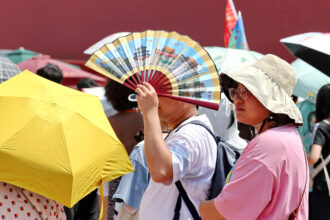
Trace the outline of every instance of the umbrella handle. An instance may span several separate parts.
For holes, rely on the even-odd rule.
[[[101,197],[101,204],[99,216],[99,220],[102,220],[103,218],[103,197],[104,199],[103,190],[103,186],[104,182],[103,184],[103,179],[102,179],[99,191],[100,191]]]

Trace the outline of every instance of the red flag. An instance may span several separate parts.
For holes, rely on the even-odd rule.
[[[224,31],[224,37],[225,47],[229,47],[228,46],[232,31],[236,24],[237,20],[237,13],[234,4],[232,0],[227,0],[226,7]]]

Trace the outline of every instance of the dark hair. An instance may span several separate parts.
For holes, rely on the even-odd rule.
[[[123,85],[115,81],[111,80],[109,80],[106,85],[105,88],[105,95],[116,111],[122,111],[131,109],[137,107],[137,102],[132,102],[127,99],[129,95],[134,93],[134,91]]]
[[[228,130],[234,123],[235,121],[235,115],[233,110],[231,110],[230,113],[230,121],[228,126],[227,127]]]
[[[288,115],[283,114],[271,113],[271,117],[272,117],[271,121],[275,121],[276,123],[276,125],[274,127],[280,126],[288,124],[292,124],[297,125],[295,122],[295,120],[290,118]]]
[[[43,67],[38,69],[36,73],[38,75],[51,81],[56,82],[60,84],[62,82],[63,76],[62,70],[56,65],[55,65],[48,63],[47,65]]]
[[[316,121],[319,122],[325,119],[329,119],[330,117],[330,84],[325,84],[327,85],[322,86],[318,92],[317,98],[316,101]]]
[[[98,87],[99,85],[93,80],[89,78],[82,78],[84,79],[80,79],[77,83],[77,88],[78,90],[82,90],[82,88],[87,88]]]
[[[221,91],[225,94],[229,101],[233,103],[233,101],[230,97],[228,89],[231,88],[237,88],[238,84],[237,82],[230,77],[224,73],[221,73],[220,75],[220,79]]]
[[[292,99],[294,103],[297,103],[298,99],[299,98],[295,95],[291,95]]]

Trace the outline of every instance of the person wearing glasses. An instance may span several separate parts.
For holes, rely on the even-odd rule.
[[[254,126],[258,133],[256,137],[249,142],[235,165],[227,177],[227,183],[218,197],[212,200],[201,203],[199,209],[202,219],[246,219],[296,219],[300,220],[308,219],[308,168],[303,146],[297,129],[302,123],[302,116],[291,98],[293,88],[296,82],[296,72],[288,63],[276,56],[268,54],[264,56],[254,64],[241,70],[221,74],[221,84],[227,97],[235,104],[237,121]]]

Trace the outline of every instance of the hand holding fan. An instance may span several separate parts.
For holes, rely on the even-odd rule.
[[[146,82],[150,83],[155,89],[158,95],[198,105],[217,110],[219,106],[220,96],[220,87],[219,76],[214,63],[204,48],[187,36],[179,34],[175,32],[153,31],[148,31],[142,32],[137,32],[120,38],[109,44],[106,44],[92,55],[85,65],[98,72],[134,90],[136,89],[137,85]]]

